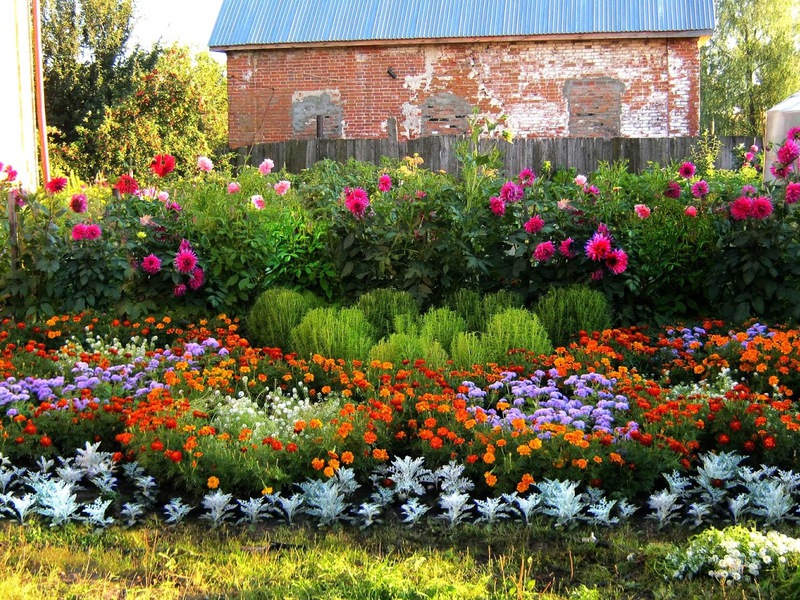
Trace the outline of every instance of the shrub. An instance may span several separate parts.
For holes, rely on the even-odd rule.
[[[446,366],[448,359],[447,353],[439,342],[414,335],[402,333],[395,333],[382,340],[369,351],[369,361],[375,360],[383,362],[390,362],[397,366],[401,364],[404,359],[413,362],[418,359],[424,359],[430,368],[435,369]]]
[[[484,331],[486,320],[483,306],[480,295],[474,290],[461,288],[448,297],[446,302],[446,306],[458,314],[466,323],[467,331]]]
[[[291,346],[302,358],[317,354],[349,360],[363,360],[375,342],[375,329],[366,318],[361,310],[354,308],[341,309],[330,307],[312,309],[290,333]]]
[[[361,296],[355,306],[360,310],[375,329],[379,338],[387,336],[393,332],[396,317],[400,315],[410,315],[414,316],[418,314],[419,308],[414,298],[409,292],[390,289],[375,289]]]
[[[507,353],[510,349],[524,349],[539,354],[552,352],[552,346],[546,331],[536,315],[525,309],[515,308],[509,308],[492,316],[481,339],[481,345],[485,354],[486,361],[501,364],[508,363]]]
[[[454,311],[445,307],[430,310],[423,315],[422,320],[420,334],[421,337],[432,341],[438,342],[446,351],[450,352],[452,341],[454,337],[457,333],[466,331],[466,321]]]
[[[522,296],[514,292],[506,290],[501,290],[487,295],[483,299],[483,306],[485,317],[487,322],[495,315],[509,308],[522,308],[524,304]]]
[[[260,346],[286,348],[289,342],[292,329],[297,326],[309,311],[320,303],[315,296],[283,288],[273,288],[262,293],[258,298],[248,314],[245,323],[248,339],[252,345]]]
[[[555,347],[567,345],[571,336],[582,330],[591,331],[599,331],[611,327],[611,309],[607,300],[601,292],[591,289],[583,285],[576,285],[560,288],[553,288],[538,301],[535,312]]]
[[[458,332],[454,336],[451,343],[451,357],[455,366],[461,369],[470,369],[473,365],[486,363],[485,354],[479,334],[475,332]]]

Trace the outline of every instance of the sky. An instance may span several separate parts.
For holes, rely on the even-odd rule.
[[[175,42],[192,47],[195,50],[208,50],[208,42],[223,0],[135,0],[137,20],[134,27],[132,43],[138,43],[144,46],[150,46],[160,38],[163,43],[168,44]],[[216,58],[224,62],[226,56],[222,53],[211,53]]]

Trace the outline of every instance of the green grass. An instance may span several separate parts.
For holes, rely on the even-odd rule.
[[[114,528],[96,534],[83,525],[52,529],[34,522],[25,527],[6,522],[0,523],[0,597],[6,600],[36,598],[270,598],[290,600],[473,599],[499,600],[530,599],[556,600],[607,599],[670,599],[785,598],[777,580],[763,577],[758,588],[722,588],[711,579],[686,582],[665,580],[658,568],[668,552],[687,539],[689,533],[658,533],[642,526],[596,531],[596,542],[587,541],[588,531],[556,531],[543,523],[530,526],[463,527],[453,531],[431,527],[412,529],[390,524],[366,533],[350,528],[317,529],[263,526],[250,530],[242,527],[214,530],[195,524],[169,529],[155,522],[132,530]]]

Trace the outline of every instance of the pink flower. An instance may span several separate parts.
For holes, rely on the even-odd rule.
[[[286,194],[289,190],[291,186],[290,182],[286,180],[281,180],[274,185],[274,189],[277,195],[282,196]]]
[[[415,197],[418,199],[422,199],[426,197],[427,195],[427,193],[421,190],[419,190],[415,192]]]
[[[199,156],[197,163],[197,169],[202,172],[211,172],[213,169],[213,162],[209,158],[204,156]]]
[[[256,209],[261,210],[265,208],[265,203],[264,198],[260,195],[256,194],[256,195],[251,196],[251,202]]]
[[[74,194],[70,201],[70,207],[74,212],[79,214],[86,212],[88,204],[87,201],[87,197],[83,194]]]
[[[552,242],[548,240],[537,245],[534,251],[533,255],[536,261],[541,262],[548,262],[555,254],[555,248]]]
[[[518,177],[523,188],[527,187],[531,187],[534,183],[536,176],[534,172],[529,168],[525,168],[519,173]]]
[[[696,168],[694,164],[688,161],[681,164],[678,171],[679,176],[685,179],[690,179],[694,176],[696,172]]]
[[[182,211],[182,207],[179,203],[170,201],[165,204],[165,209],[170,210],[177,212],[181,212]]]
[[[366,192],[363,188],[354,188],[356,189],[345,188],[345,206],[355,218],[360,219],[364,217],[367,209],[370,205],[370,201]]]
[[[704,180],[700,180],[691,186],[692,195],[696,198],[701,198],[709,194],[709,188],[708,183]]]
[[[77,223],[73,228],[71,234],[73,240],[78,241],[86,239],[86,225],[82,223]]]
[[[508,181],[501,186],[500,197],[504,202],[511,203],[517,202],[523,198],[524,194],[523,188],[512,181]]]
[[[793,140],[797,141],[800,140],[800,127],[794,127],[790,129],[789,129],[787,133],[787,140]]]
[[[779,163],[775,163],[769,168],[773,176],[780,179],[787,179],[793,170],[792,165],[782,165]]]
[[[591,260],[595,261],[604,260],[611,250],[611,240],[605,235],[603,233],[597,232],[587,242],[585,246],[585,252],[587,257]]]
[[[100,238],[102,231],[99,225],[95,224],[87,224],[86,227],[85,239],[90,240],[95,240]]]
[[[161,269],[161,261],[156,255],[152,253],[145,257],[144,257],[141,264],[142,270],[151,275],[158,273]]]
[[[745,185],[742,189],[742,194],[749,196],[755,196],[757,192],[756,188],[754,186],[750,185]]]
[[[47,192],[51,194],[55,194],[60,192],[66,189],[68,182],[67,178],[63,177],[56,177],[47,182],[44,187]]]
[[[627,269],[628,261],[628,255],[621,249],[615,249],[608,254],[605,259],[607,268],[613,273],[618,275],[622,273]]]
[[[590,274],[592,275],[590,276],[593,281],[599,281],[603,279],[605,275],[605,271],[601,268],[599,268]]]
[[[760,149],[759,148],[758,146],[754,144],[755,145],[751,145],[750,150],[750,152],[757,153],[758,153]]]
[[[730,212],[733,219],[741,221],[748,218],[751,216],[753,208],[753,199],[745,196],[742,196],[733,201],[730,205]]]
[[[271,159],[267,158],[262,161],[258,168],[260,173],[263,175],[267,175],[271,173],[271,172],[274,167],[274,163]]]
[[[503,216],[505,213],[505,202],[499,197],[491,197],[489,204],[490,210],[497,216]]]
[[[191,243],[187,240],[183,238],[179,246],[179,251],[191,251],[192,249]]]
[[[3,163],[0,162],[0,181],[12,182],[16,179],[18,172],[9,164],[3,166]]]
[[[157,195],[157,199],[162,202],[166,203],[169,199],[170,197],[168,192],[166,191],[159,191]]]
[[[746,162],[747,160],[748,164],[750,162],[754,159],[755,155],[751,152],[747,152],[744,156]]]
[[[188,285],[189,288],[193,290],[198,290],[203,284],[205,280],[205,277],[203,269],[199,267],[193,269]]]
[[[788,165],[795,161],[800,155],[800,145],[793,139],[789,139],[777,152],[777,160],[784,165]]]
[[[684,212],[685,215],[693,218],[697,216],[697,209],[694,205],[690,205],[685,207]]]
[[[574,181],[575,185],[580,186],[578,187],[583,187],[587,184],[587,180],[586,176],[582,175],[579,175],[575,177]]]
[[[189,248],[180,248],[175,257],[174,264],[177,271],[186,274],[192,273],[197,265],[197,255]]]
[[[181,283],[181,284],[176,285],[173,292],[175,297],[181,297],[185,295],[187,291],[187,289],[186,285]]]
[[[527,233],[532,235],[538,233],[544,226],[544,222],[541,216],[537,214],[529,219],[524,225],[524,228]]]
[[[765,196],[754,198],[752,204],[752,217],[761,220],[765,219],[773,213],[774,208],[771,199]]]
[[[392,186],[392,182],[391,177],[387,174],[382,174],[378,180],[378,187],[379,191],[384,192],[388,192]]]
[[[670,181],[667,186],[667,188],[664,193],[664,196],[675,199],[679,198],[681,194],[681,187],[679,183],[675,181]]]
[[[643,219],[647,219],[651,214],[651,209],[643,204],[638,204],[633,207],[638,218]]]
[[[227,187],[227,190],[228,194],[233,194],[237,193],[242,190],[241,189],[241,185],[236,182],[230,182]]]
[[[786,188],[785,199],[786,204],[794,204],[800,201],[800,182],[793,182],[788,184]]]
[[[567,258],[572,258],[576,256],[575,252],[572,251],[571,247],[574,241],[570,236],[564,240],[560,242],[559,249],[559,253],[563,256]]]
[[[584,187],[583,192],[591,196],[598,196],[600,192],[598,188],[593,185],[589,185]]]

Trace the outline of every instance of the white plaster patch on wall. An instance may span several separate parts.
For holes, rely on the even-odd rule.
[[[682,101],[674,102],[669,109],[669,115],[668,128],[671,133],[688,136],[690,132],[689,113],[687,109],[688,101],[691,91],[691,83],[688,77],[688,71],[681,56],[676,53],[670,52],[668,60],[668,73],[671,87],[676,98],[682,99]]]
[[[341,102],[341,94],[339,89],[325,89],[325,90],[303,91],[294,91],[292,97],[292,103],[300,102],[310,97],[318,97],[327,94],[333,102]]]
[[[620,134],[624,137],[667,137],[669,133],[667,117],[668,109],[668,94],[664,92],[653,92],[652,94],[625,99],[622,104],[620,119],[621,123]],[[631,110],[631,102],[637,106],[636,110]]]
[[[408,138],[420,136],[422,129],[421,111],[420,107],[413,103],[413,101],[402,103],[401,108],[402,119],[398,125],[400,135]]]
[[[412,100],[416,99],[420,92],[425,92],[429,91],[435,72],[435,66],[442,56],[441,52],[432,48],[426,48],[424,52],[425,66],[423,71],[417,75],[406,75],[404,79],[404,86],[412,92]]]
[[[532,103],[507,104],[505,114],[509,117],[509,121],[516,136],[523,137],[529,136],[552,135],[556,134],[561,135],[566,134],[568,127],[569,112],[565,102],[549,102],[541,100]]]

